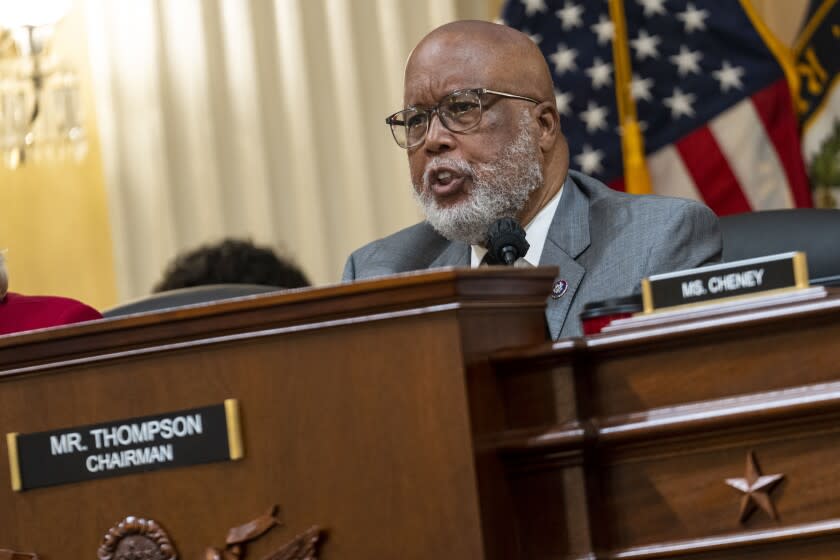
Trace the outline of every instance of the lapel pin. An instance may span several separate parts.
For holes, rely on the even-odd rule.
[[[551,293],[551,299],[558,299],[562,297],[566,292],[568,288],[568,282],[564,280],[557,280],[553,285]]]

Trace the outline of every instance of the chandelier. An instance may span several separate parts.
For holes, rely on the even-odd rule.
[[[72,68],[51,52],[51,44],[56,24],[61,20],[70,8],[71,0],[0,0],[0,155],[6,168],[14,169],[29,163],[81,160],[88,150],[82,123],[81,104],[78,77]]]

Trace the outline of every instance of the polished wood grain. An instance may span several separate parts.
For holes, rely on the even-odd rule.
[[[513,523],[512,517],[495,507],[490,489],[479,497],[482,476],[475,467],[466,371],[478,373],[490,351],[545,341],[544,303],[557,270],[537,269],[525,272],[500,269],[484,271],[444,271],[198,307],[0,339],[0,429],[27,433],[183,409],[237,398],[240,402],[245,456],[241,461],[171,469],[16,493],[11,492],[5,447],[0,462],[0,548],[38,552],[44,560],[93,557],[106,530],[128,515],[154,519],[166,528],[182,558],[197,558],[231,527],[276,503],[282,506],[285,526],[249,545],[249,557],[262,558],[317,524],[327,535],[321,555],[324,559],[413,558],[502,558],[516,547],[512,533],[500,529]]]
[[[322,558],[615,559],[837,559],[840,538],[840,332],[840,295],[830,290],[782,301],[696,310],[677,316],[649,318],[593,337],[546,342],[543,312],[555,269],[438,271],[151,314],[0,339],[0,429],[30,432],[196,407],[235,397],[241,402],[245,457],[242,461],[168,470],[17,493],[0,485],[0,549],[39,552],[44,559],[86,557],[97,547],[104,531],[129,514],[155,519],[166,527],[182,558],[197,557],[230,528],[275,503],[282,505],[284,524],[247,546],[254,557],[265,557],[316,525],[325,530]],[[743,494],[726,482],[759,474],[783,474],[767,492],[773,507],[741,516]],[[5,455],[0,458],[0,482],[9,476]],[[745,471],[745,457],[756,457],[755,472]]]
[[[497,353],[493,359],[500,385],[506,386],[505,405],[518,411],[508,416],[507,428],[481,438],[479,446],[496,449],[504,457],[511,491],[517,502],[518,531],[529,536],[519,551],[524,558],[831,558],[840,547],[840,480],[835,476],[840,447],[840,297],[830,290],[819,299],[727,312],[662,321],[583,339]],[[784,473],[771,493],[778,520],[760,510],[741,520],[742,494],[726,484],[726,480],[744,476],[744,458],[754,452],[764,473]],[[529,414],[519,409],[530,400],[540,414]],[[550,533],[544,511],[561,527]],[[571,490],[568,479],[584,478]],[[566,387],[565,392],[551,391],[551,387]],[[574,520],[569,511],[586,520]]]

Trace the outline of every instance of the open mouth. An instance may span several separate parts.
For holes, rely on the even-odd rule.
[[[460,171],[447,167],[436,167],[428,170],[426,174],[427,176],[426,184],[432,192],[437,196],[451,196],[461,191],[467,175]]]
[[[458,177],[449,170],[440,170],[434,177],[435,183],[441,185],[445,186],[449,184]]]

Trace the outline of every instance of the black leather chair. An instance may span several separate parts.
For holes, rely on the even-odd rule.
[[[840,210],[824,209],[789,209],[756,212],[720,217],[720,222],[723,238],[723,261],[726,262],[792,251],[804,251],[807,255],[810,284],[840,285]]]
[[[161,292],[114,307],[102,312],[104,317],[114,317],[146,312],[156,311],[184,306],[211,302],[284,290],[276,286],[270,286],[250,284],[216,284],[191,287]]]

